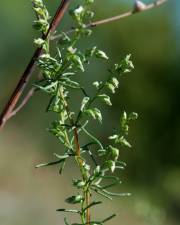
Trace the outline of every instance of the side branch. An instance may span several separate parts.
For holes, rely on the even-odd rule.
[[[34,94],[37,89],[34,87],[32,87],[28,92],[24,98],[19,106],[16,107],[18,108],[15,108],[12,112],[8,114],[7,120],[8,120],[12,117],[16,115],[24,106],[28,103],[30,99]]]
[[[149,10],[153,8],[157,7],[163,4],[169,0],[159,0],[154,3],[148,4],[149,5],[144,5],[144,7],[142,8],[136,8],[136,5],[135,8],[133,10],[119,15],[112,17],[97,21],[91,23],[86,26],[89,27],[94,27],[108,23],[122,19],[126,17],[131,16],[138,13]]]
[[[136,14],[142,12],[158,7],[162,5],[168,1],[169,0],[159,0],[154,3],[151,3],[147,5],[146,6],[145,4],[143,8],[137,8],[136,5],[135,5],[133,10],[129,11],[119,15],[107,18],[101,20],[95,21],[86,25],[86,28],[92,28],[105,24],[116,21],[120,20],[125,18]],[[58,35],[53,36],[49,39],[54,40],[61,38],[63,36],[60,34]],[[70,34],[74,32],[76,28],[73,28],[64,33],[69,34]]]
[[[23,74],[22,75],[20,80],[11,96],[2,113],[0,116],[0,128],[2,128],[3,127],[10,116],[9,115],[11,114],[15,107],[19,99],[29,80],[31,76],[34,69],[36,60],[37,60],[40,55],[42,51],[42,47],[38,48],[37,48]],[[71,0],[62,0],[60,4],[54,17],[53,18],[48,31],[42,38],[45,40],[47,39],[50,33],[55,31],[58,25],[61,21],[64,15]]]

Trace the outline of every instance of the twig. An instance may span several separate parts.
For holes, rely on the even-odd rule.
[[[16,108],[15,107],[11,113],[10,112],[7,118],[7,120],[11,119],[11,117],[15,116],[28,102],[32,97],[38,89],[39,88],[33,87],[32,86],[28,92],[27,92],[22,101]],[[37,75],[39,82],[42,78],[42,75],[40,71],[38,75],[38,77]]]
[[[155,8],[160,6],[169,0],[159,0],[154,3],[151,3],[147,5],[144,6],[146,7],[140,10],[134,10],[134,9],[132,10],[119,15],[104,19],[93,22],[86,25],[85,28],[92,28],[105,24],[112,22],[117,21],[122,19],[136,14],[142,12]],[[58,35],[53,36],[49,39],[54,40],[61,38],[63,36],[60,34]],[[70,34],[74,32],[76,29],[77,28],[73,28],[71,29],[64,33],[69,34]]]
[[[7,120],[8,120],[12,117],[16,115],[28,102],[30,99],[34,94],[37,89],[37,88],[34,87],[30,89],[22,101],[21,104],[10,113],[8,115]]]
[[[112,22],[118,20],[122,19],[126,17],[131,16],[140,12],[146,11],[159,6],[163,4],[169,0],[159,0],[154,3],[151,3],[147,5],[146,6],[144,9],[137,11],[133,10],[116,16],[101,20],[93,22],[87,25],[87,27],[94,27],[104,24]]]
[[[0,128],[2,128],[5,124],[16,105],[19,99],[29,80],[31,76],[35,66],[35,63],[37,59],[40,55],[42,51],[42,47],[36,49],[29,63],[21,77],[19,82],[16,87],[14,91],[0,116]],[[53,19],[48,30],[48,32],[42,37],[45,41],[47,39],[50,33],[55,31],[58,25],[61,21],[69,5],[71,0],[62,0]]]

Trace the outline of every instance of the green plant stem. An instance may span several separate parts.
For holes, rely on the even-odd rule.
[[[86,172],[84,174],[83,161],[81,157],[80,148],[78,132],[77,128],[76,127],[74,130],[74,139],[76,147],[77,162],[80,169],[83,180],[87,183],[88,178]],[[86,204],[86,208],[89,205],[90,201],[89,188],[87,187],[86,186],[83,190],[83,194],[85,199]],[[86,224],[89,225],[90,223],[90,210],[88,207],[86,210]],[[81,206],[83,207],[82,210],[83,212],[84,206]],[[84,222],[84,217],[83,220],[82,222]]]
[[[79,140],[79,136],[77,127],[74,127],[74,122],[70,115],[70,111],[68,105],[68,104],[64,96],[62,88],[60,86],[60,92],[63,103],[66,110],[66,112],[68,116],[69,121],[73,129],[74,139],[75,148],[76,156],[76,161],[81,173],[83,181],[85,181],[86,184],[88,180],[88,176],[86,171],[84,171],[83,165],[84,163],[82,158],[81,157],[81,152]],[[90,203],[90,197],[89,190],[89,186],[85,186],[83,189],[83,195],[85,200],[86,208]],[[89,225],[90,223],[90,209],[88,208],[84,211],[86,212],[84,216],[84,213],[81,215],[82,223],[85,223],[86,220],[86,224]],[[83,213],[84,210],[84,200],[81,205],[82,209],[81,209]]]
[[[87,208],[86,211],[86,221],[87,225],[91,224],[90,223],[90,208]],[[86,205],[87,207],[90,203],[90,195],[88,189],[85,194],[86,201]]]

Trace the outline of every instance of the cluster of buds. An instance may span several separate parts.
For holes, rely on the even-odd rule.
[[[37,20],[34,21],[34,28],[39,31],[40,31],[44,34],[46,34],[49,28],[49,23],[48,21],[50,18],[49,14],[42,0],[32,0],[33,6],[33,8],[36,14]]]

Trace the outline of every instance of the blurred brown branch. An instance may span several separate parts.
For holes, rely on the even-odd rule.
[[[8,115],[6,119],[7,120],[8,120],[12,117],[16,115],[27,103],[34,94],[37,89],[34,87],[30,89],[22,101],[19,106],[10,113]]]

